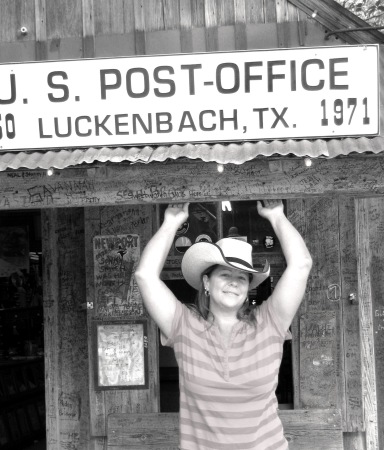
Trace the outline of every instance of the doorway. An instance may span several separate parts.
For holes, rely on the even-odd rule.
[[[252,305],[256,307],[268,298],[284,270],[285,263],[280,244],[268,221],[260,217],[257,212],[256,201],[213,202],[190,204],[189,219],[178,231],[163,270],[162,277],[167,286],[182,303],[193,303],[197,292],[182,279],[180,266],[183,253],[194,243],[202,240],[214,242],[223,237],[231,237],[243,240],[251,244],[254,263],[254,267],[262,267],[267,259],[271,267],[271,276],[250,293],[249,298]],[[172,349],[159,344],[160,396],[160,412],[179,412],[179,380],[177,363]],[[276,393],[280,409],[293,409],[293,389],[292,346],[291,341],[285,341],[282,361],[279,373],[279,380]],[[159,213],[159,225],[161,223],[166,205],[161,205]]]
[[[9,211],[0,213],[0,412],[0,445],[7,449],[22,449],[45,437],[45,387],[44,364],[44,329],[43,306],[42,271],[41,218],[40,210],[34,211]]]

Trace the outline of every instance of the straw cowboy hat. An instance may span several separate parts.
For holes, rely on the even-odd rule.
[[[223,238],[215,244],[208,242],[199,242],[194,244],[188,249],[184,255],[181,266],[182,272],[185,279],[191,286],[197,290],[200,288],[202,280],[202,274],[210,267],[214,265],[220,265],[244,271],[251,274],[253,278],[250,283],[249,289],[253,289],[269,277],[270,268],[267,261],[262,271],[259,271],[253,268],[252,255],[252,246],[246,242],[231,238]]]

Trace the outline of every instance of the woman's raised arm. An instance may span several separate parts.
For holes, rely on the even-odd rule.
[[[138,266],[135,272],[135,278],[139,288],[146,308],[148,312],[160,329],[163,335],[167,338],[170,334],[177,300],[174,295],[160,278],[160,274],[162,270],[177,230],[188,218],[188,209],[189,203],[183,204],[172,204],[166,209],[163,222],[159,229],[148,243],[143,252]]]
[[[270,299],[284,329],[288,329],[299,307],[304,295],[308,278],[312,265],[312,259],[304,241],[300,234],[287,218],[284,213],[282,200],[266,200],[263,207],[260,201],[257,204],[258,211],[261,216],[269,220],[281,245],[287,266],[282,276],[276,286],[272,294]]]

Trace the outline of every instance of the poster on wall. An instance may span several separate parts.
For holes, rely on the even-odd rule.
[[[110,317],[131,317],[143,315],[143,307],[138,288],[133,275],[140,257],[140,236],[131,234],[122,234],[120,235],[108,235],[94,236],[93,241],[94,271],[95,297],[95,311],[97,316]]]
[[[148,389],[148,351],[147,322],[144,320],[136,320],[120,322],[95,321],[94,326],[94,347],[97,351],[95,373],[95,390],[122,389]]]

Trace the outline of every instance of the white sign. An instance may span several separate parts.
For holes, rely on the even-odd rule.
[[[378,45],[373,45],[348,46],[189,54],[18,63],[0,65],[0,151],[22,149],[103,146],[114,146],[198,142],[245,141],[277,139],[376,135],[379,131]]]

